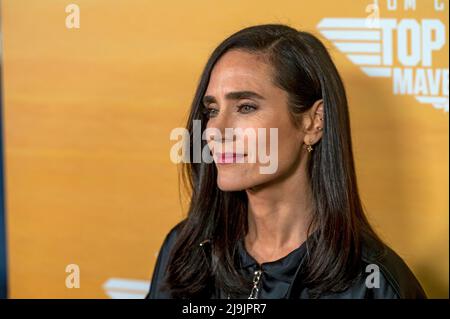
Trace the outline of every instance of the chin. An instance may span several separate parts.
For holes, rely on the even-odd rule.
[[[225,191],[239,191],[243,190],[247,188],[245,184],[237,180],[233,180],[225,179],[218,177],[217,181],[217,185],[220,190]]]
[[[260,180],[260,176],[253,176],[253,178],[247,175],[242,173],[234,174],[228,173],[219,173],[217,179],[217,185],[220,190],[225,191],[240,191],[252,188],[265,182]]]
[[[217,179],[217,185],[220,190],[225,191],[239,191],[244,190],[252,186],[251,179],[245,178],[243,172],[236,172],[236,173],[228,171],[229,172],[219,172]]]

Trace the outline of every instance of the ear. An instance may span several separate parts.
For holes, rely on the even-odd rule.
[[[304,144],[312,145],[316,143],[321,139],[324,129],[325,120],[324,119],[324,113],[323,100],[321,99],[315,102],[308,112],[306,112],[304,119]]]

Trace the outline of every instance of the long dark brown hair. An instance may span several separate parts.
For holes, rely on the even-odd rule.
[[[342,80],[327,50],[320,40],[310,33],[298,31],[285,25],[268,24],[245,28],[224,40],[212,53],[201,76],[193,101],[187,125],[190,134],[191,160],[182,171],[183,178],[190,191],[190,204],[187,217],[183,222],[172,250],[166,276],[166,286],[174,298],[185,298],[208,297],[209,287],[216,287],[230,294],[248,292],[250,287],[247,280],[236,269],[237,256],[236,249],[237,242],[244,237],[248,229],[247,220],[247,197],[245,191],[227,192],[221,191],[217,185],[217,171],[214,163],[193,163],[193,120],[201,120],[202,133],[208,120],[203,108],[202,100],[208,85],[212,69],[218,60],[229,50],[236,49],[266,56],[275,71],[274,83],[289,94],[289,108],[293,115],[302,115],[319,99],[323,99],[324,111],[324,130],[321,140],[315,145],[306,169],[313,193],[314,211],[312,224],[315,231],[313,240],[308,240],[308,251],[302,283],[315,295],[346,290],[360,270],[362,238],[368,237],[380,242],[365,216],[358,191],[353,156],[347,98]],[[198,245],[207,238],[212,240],[210,259],[206,260],[204,250]],[[202,150],[206,142],[202,140]]]

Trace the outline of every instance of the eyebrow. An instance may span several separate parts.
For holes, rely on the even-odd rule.
[[[225,95],[225,98],[230,100],[251,99],[257,99],[264,100],[264,97],[257,93],[252,91],[236,91],[234,92],[230,92]],[[205,106],[211,103],[216,103],[217,101],[215,97],[210,95],[205,95],[207,96],[204,96],[202,101]]]

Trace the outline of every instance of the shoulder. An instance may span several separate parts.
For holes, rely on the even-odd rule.
[[[179,233],[185,222],[185,220],[183,220],[171,228],[170,230],[165,237],[162,244],[158,254],[158,258],[160,263],[161,263],[161,266],[166,266],[168,261],[169,256],[178,236]]]
[[[362,246],[362,260],[364,267],[363,271],[365,280],[365,286],[371,279],[373,283],[372,292],[373,298],[398,298],[403,299],[422,298],[426,298],[426,295],[418,280],[403,259],[392,249],[387,245],[372,239],[364,239]]]
[[[151,299],[166,299],[171,298],[169,294],[161,289],[164,282],[166,271],[169,261],[171,251],[174,245],[178,235],[186,220],[183,220],[170,229],[170,230],[165,237],[159,251],[157,260],[154,268],[150,286],[149,294],[145,297]]]
[[[184,224],[185,224],[186,220],[184,219],[170,229],[165,238],[161,247],[161,248],[160,252],[170,250],[173,246],[180,231]]]

